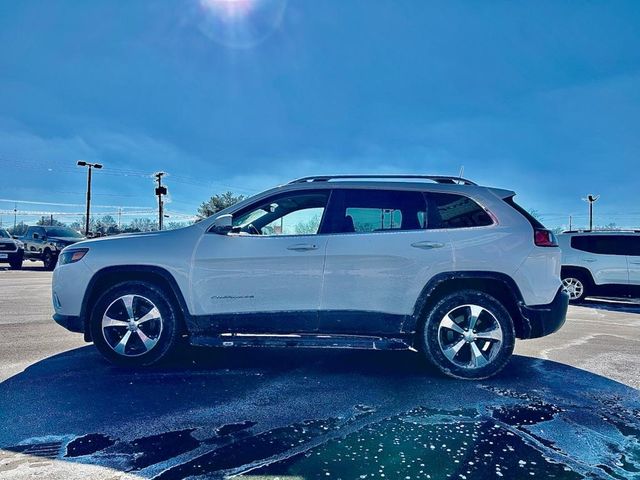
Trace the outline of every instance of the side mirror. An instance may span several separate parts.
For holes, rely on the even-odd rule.
[[[39,234],[35,233],[32,235],[33,239],[39,239]]]
[[[216,218],[210,230],[214,233],[222,235],[226,235],[232,230],[233,224],[233,216],[230,214],[226,214],[220,216]]]

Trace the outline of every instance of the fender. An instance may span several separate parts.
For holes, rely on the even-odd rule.
[[[407,322],[403,327],[403,332],[416,332],[428,306],[433,299],[433,295],[436,290],[449,282],[470,281],[478,281],[487,280],[493,282],[499,282],[505,287],[505,293],[509,295],[513,301],[515,306],[520,307],[524,305],[523,297],[515,281],[508,275],[500,272],[482,271],[461,271],[457,272],[443,272],[432,277],[422,290],[414,305],[413,314],[407,317]],[[526,332],[529,328],[527,320],[521,315],[520,308],[510,309],[506,306],[509,310],[515,322],[521,321],[527,325],[521,325]]]
[[[191,315],[188,309],[187,304],[181,291],[173,275],[168,271],[161,267],[146,265],[120,265],[102,268],[95,273],[90,280],[85,291],[81,306],[80,317],[84,325],[85,340],[90,341],[90,330],[88,326],[90,314],[90,301],[100,293],[95,291],[101,281],[112,276],[116,279],[116,283],[141,276],[158,277],[162,278],[169,287],[178,304],[184,320],[186,321]]]

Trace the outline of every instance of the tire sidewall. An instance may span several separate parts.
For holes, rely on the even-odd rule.
[[[421,347],[428,361],[444,374],[457,378],[471,380],[488,378],[501,370],[508,362],[512,355],[515,344],[515,334],[513,322],[508,312],[502,304],[488,293],[472,290],[466,290],[449,294],[440,299],[427,314],[420,333]],[[501,347],[496,357],[487,366],[477,369],[466,369],[451,362],[443,353],[438,342],[438,330],[440,322],[445,315],[455,308],[467,304],[473,304],[481,306],[493,314],[502,329],[503,339]]]
[[[157,363],[168,355],[176,344],[178,336],[178,324],[175,307],[167,298],[166,293],[160,288],[150,283],[138,281],[131,281],[118,284],[108,289],[96,302],[92,310],[90,321],[90,326],[93,342],[102,355],[116,365],[130,367],[147,366]],[[133,357],[127,357],[117,354],[109,345],[103,336],[102,327],[102,318],[108,307],[118,298],[128,294],[138,295],[148,299],[159,309],[162,319],[162,330],[158,343],[149,351],[139,356]]]

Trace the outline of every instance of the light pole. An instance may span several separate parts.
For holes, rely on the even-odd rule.
[[[589,205],[589,231],[593,231],[593,203],[594,203],[598,200],[600,196],[598,195],[588,194],[586,198],[583,198],[583,200],[587,201]]]
[[[102,168],[102,165],[98,163],[91,163],[81,160],[77,162],[78,166],[84,167],[88,167],[87,183],[86,206],[85,231],[85,236],[89,237],[90,213],[91,189],[92,170],[93,168],[100,169]]]
[[[156,172],[155,176],[157,180],[157,186],[154,193],[158,196],[158,228],[160,231],[163,230],[163,225],[164,213],[163,215],[164,208],[162,196],[167,194],[167,187],[162,185],[162,178],[165,174],[165,172]]]

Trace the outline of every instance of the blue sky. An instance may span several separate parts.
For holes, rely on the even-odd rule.
[[[189,0],[119,2],[115,1],[4,1],[0,3],[0,199],[0,210],[14,208],[8,200],[43,201],[68,205],[20,204],[19,210],[82,212],[86,172],[74,165],[78,159],[105,163],[105,169],[94,176],[95,211],[114,211],[118,205],[133,213],[155,208],[151,172],[165,169],[171,196],[168,210],[175,216],[194,213],[199,203],[214,193],[229,189],[247,195],[295,177],[311,174],[380,172],[457,174],[463,164],[466,176],[481,183],[517,190],[520,204],[539,211],[549,226],[565,225],[571,213],[578,225],[586,223],[587,204],[580,199],[590,192],[602,195],[596,206],[596,222],[640,227],[640,5],[638,1],[434,2],[419,0]],[[5,224],[13,219],[3,214]]]

